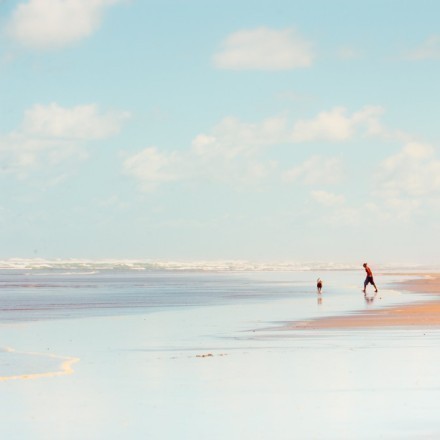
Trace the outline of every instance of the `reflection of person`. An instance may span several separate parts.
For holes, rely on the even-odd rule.
[[[319,294],[322,293],[322,288],[323,284],[321,279],[319,277],[317,280],[317,290]]]
[[[375,290],[375,292],[378,292],[378,290],[375,283],[373,278],[373,274],[367,263],[364,263],[363,266],[364,267],[367,274],[366,278],[364,282],[364,287],[363,292],[366,293],[366,288],[368,284],[372,284],[374,286]]]
[[[376,293],[372,296],[367,296],[365,293],[364,298],[367,304],[369,304],[373,303],[377,295],[377,293]]]

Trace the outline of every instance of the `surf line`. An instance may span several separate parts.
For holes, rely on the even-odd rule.
[[[28,380],[48,377],[52,377],[68,375],[75,373],[72,365],[80,361],[80,358],[63,356],[52,354],[29,352],[22,352],[14,349],[10,347],[5,347],[2,349],[6,352],[11,353],[22,354],[32,356],[47,357],[57,359],[62,361],[57,371],[50,371],[38,373],[21,374],[5,376],[0,376],[0,382],[4,381],[13,380]]]

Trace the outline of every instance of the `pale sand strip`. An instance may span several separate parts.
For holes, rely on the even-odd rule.
[[[422,303],[408,304],[396,307],[391,307],[383,309],[360,312],[355,314],[337,317],[320,318],[308,321],[293,322],[281,328],[285,330],[308,329],[355,329],[381,327],[420,327],[418,328],[440,326],[440,299],[436,300],[426,301]],[[434,294],[440,294],[440,274],[434,274],[404,274],[407,275],[416,275],[421,277],[421,278],[404,281],[399,284],[400,289],[414,292]]]
[[[25,354],[23,355],[46,357],[62,360],[61,364],[59,366],[59,370],[43,372],[39,373],[21,374],[4,376],[0,376],[0,381],[17,380],[17,379],[26,380],[48,377],[52,377],[68,375],[73,374],[74,370],[73,371],[72,365],[80,360],[79,358],[62,356],[51,354],[46,354],[30,352],[21,352],[16,350],[12,348],[7,347],[3,349],[10,353]]]

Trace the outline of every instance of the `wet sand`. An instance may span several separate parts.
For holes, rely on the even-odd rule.
[[[2,349],[0,347],[0,382],[23,379],[24,380],[36,379],[69,375],[74,373],[73,364],[79,362],[79,358],[69,357],[48,353],[22,352],[16,350],[10,347],[6,347]]]
[[[411,274],[411,276],[416,276],[420,278],[407,280],[402,282],[398,283],[398,287],[404,290],[419,293],[424,293],[435,294],[440,295],[440,273],[420,273],[418,274]],[[401,274],[405,276],[408,276],[408,274]]]
[[[284,330],[309,329],[352,329],[390,327],[410,327],[415,328],[436,327],[440,327],[440,298],[437,299],[390,307],[383,309],[374,309],[366,311],[354,312],[350,315],[320,318],[307,321],[293,322],[283,327]],[[393,286],[403,291],[433,295],[440,295],[440,274],[428,273],[430,274],[400,274],[407,276],[418,276],[419,278],[412,279],[393,284]],[[380,296],[380,292],[376,295]]]
[[[359,330],[346,324],[350,317],[382,316],[412,307],[440,305],[440,296],[427,296],[402,290],[426,291],[416,282],[394,283],[416,277],[391,274],[377,276],[382,288],[374,304],[365,303],[359,285],[359,272],[326,272],[325,290],[320,304],[309,273],[279,273],[249,274],[245,278],[227,275],[158,276],[157,284],[150,274],[124,278],[118,274],[85,279],[82,288],[77,277],[62,283],[62,277],[56,278],[49,287],[29,287],[13,280],[14,288],[4,287],[0,300],[4,321],[0,323],[0,407],[2,411],[1,438],[42,440],[60,438],[64,440],[93,439],[147,438],[166,440],[207,438],[211,440],[274,439],[361,440],[380,439],[438,439],[440,435],[436,402],[440,401],[440,378],[438,374],[440,326],[431,325],[428,330],[419,325],[367,327]],[[280,331],[272,326],[287,322],[311,323],[321,330]],[[180,301],[183,294],[193,307],[156,307],[155,298],[172,305]],[[330,327],[333,317],[341,317],[347,328]],[[153,301],[154,311],[138,308],[148,300]],[[201,302],[205,294],[216,300]]]

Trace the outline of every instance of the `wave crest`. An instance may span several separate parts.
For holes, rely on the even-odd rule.
[[[0,270],[42,272],[53,272],[71,274],[94,274],[105,271],[187,271],[240,272],[251,271],[255,272],[274,271],[334,271],[357,270],[362,269],[360,263],[314,262],[299,262],[295,261],[273,262],[255,262],[244,260],[191,261],[170,261],[148,260],[116,259],[95,260],[79,259],[21,259],[16,258],[0,260]],[[416,270],[431,269],[418,265],[383,264],[375,269],[384,270]]]

